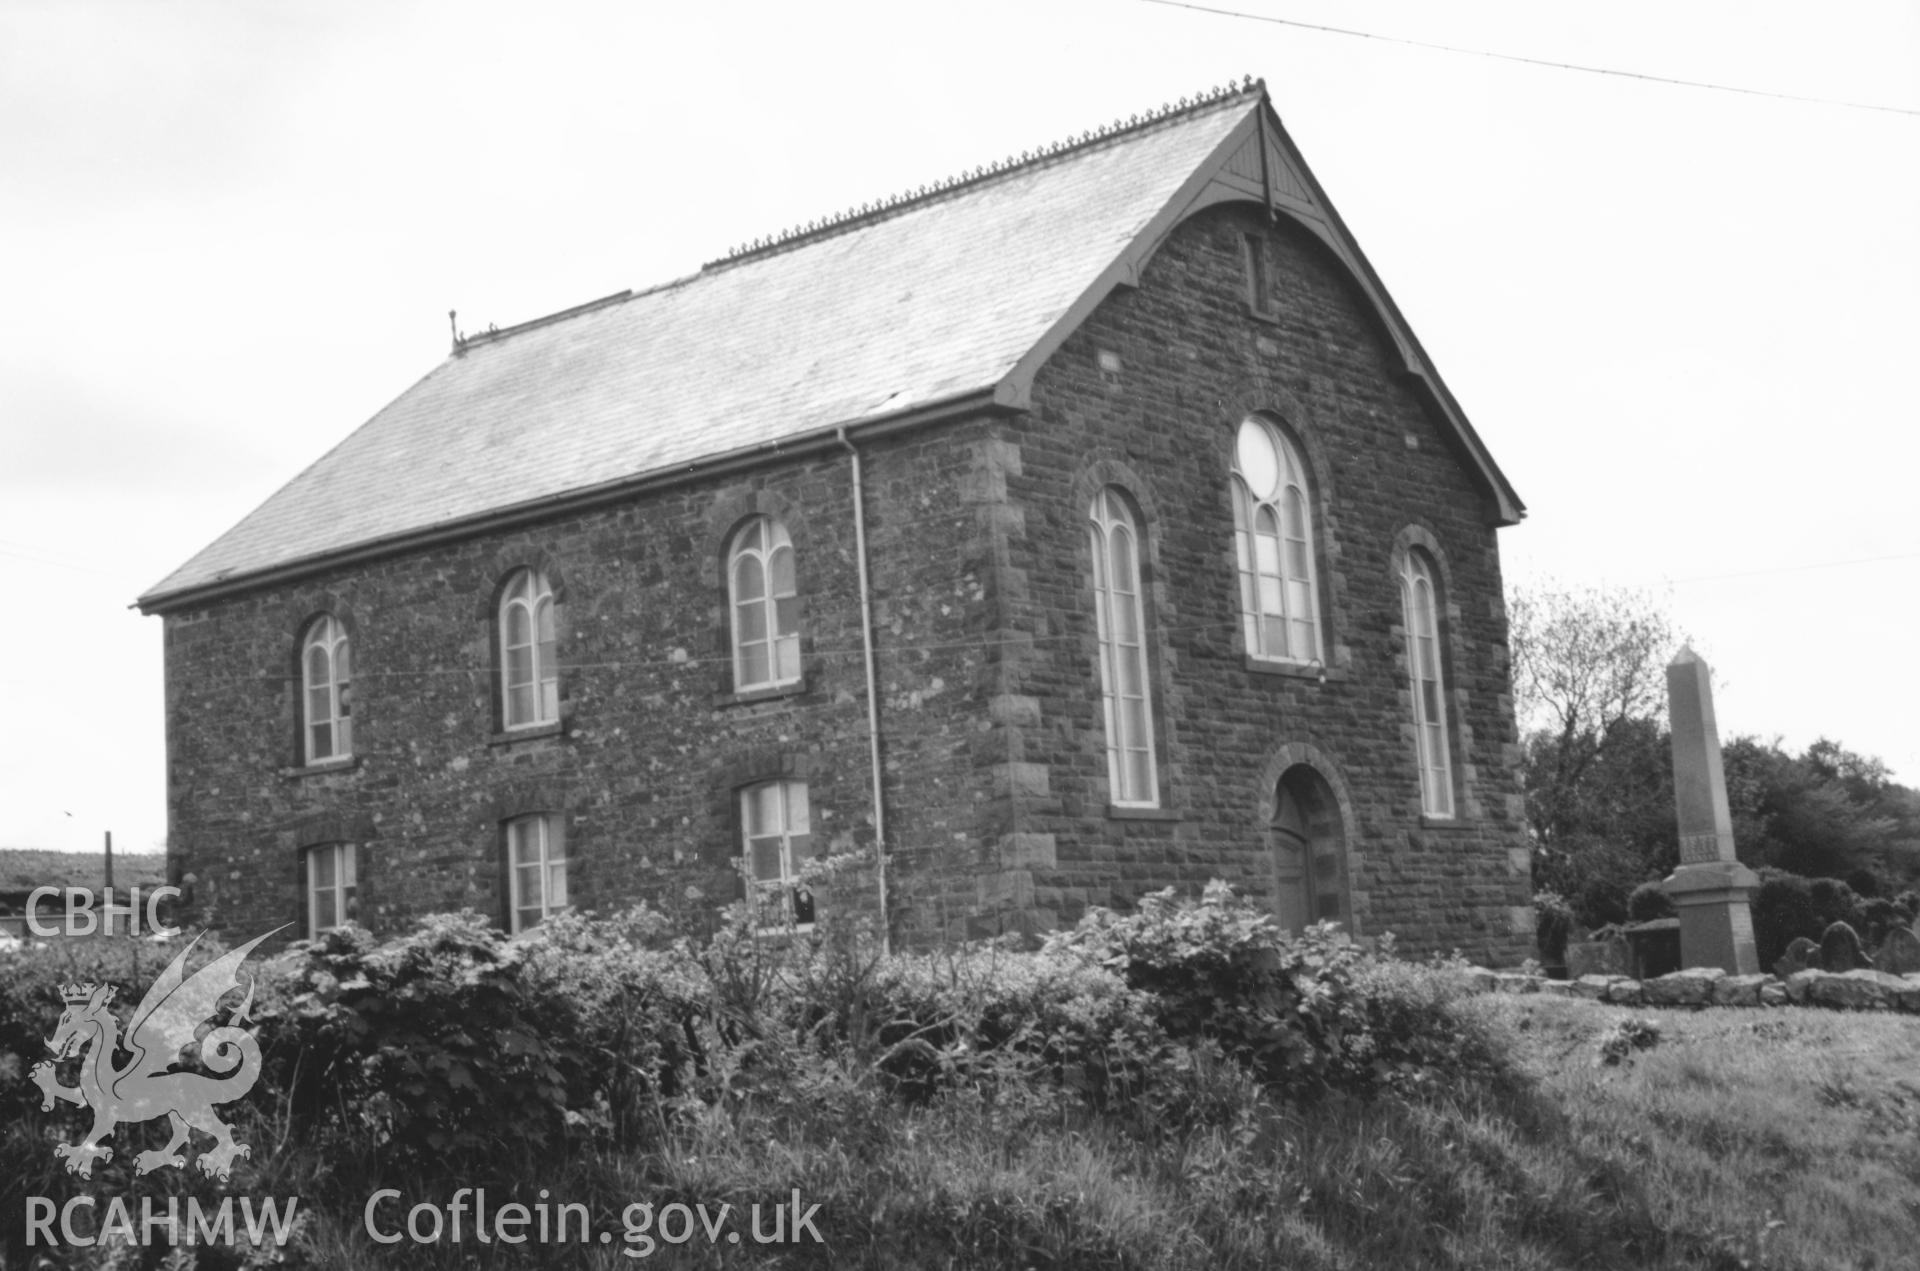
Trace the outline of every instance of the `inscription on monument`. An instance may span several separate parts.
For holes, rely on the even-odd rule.
[[[1717,832],[1682,834],[1680,838],[1680,858],[1683,863],[1711,862],[1722,858],[1721,837]]]

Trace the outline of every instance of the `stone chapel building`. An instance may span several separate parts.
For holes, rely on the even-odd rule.
[[[1254,82],[1221,90],[740,249],[689,277],[456,341],[448,359],[138,602],[164,621],[171,871],[207,922],[245,933],[292,922],[303,935],[351,919],[380,931],[427,912],[473,907],[520,931],[562,906],[718,906],[752,878],[803,924],[843,906],[880,914],[898,943],[1041,931],[1162,887],[1224,879],[1295,926],[1319,919],[1501,963],[1530,950],[1532,923],[1496,531],[1524,510]],[[794,885],[808,856],[872,847],[885,861],[811,893]]]

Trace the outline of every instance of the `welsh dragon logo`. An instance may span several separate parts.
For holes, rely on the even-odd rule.
[[[165,1166],[186,1167],[181,1151],[194,1129],[215,1139],[215,1145],[197,1155],[198,1169],[225,1182],[236,1157],[250,1156],[250,1146],[234,1141],[232,1130],[215,1115],[212,1107],[240,1099],[252,1089],[260,1073],[261,1053],[253,1035],[242,1027],[252,1002],[253,985],[226,1025],[212,1028],[200,1041],[201,1062],[219,1076],[171,1070],[201,1023],[211,1018],[222,995],[239,986],[237,970],[250,951],[276,932],[270,932],[216,958],[189,977],[184,968],[199,936],[178,954],[149,989],[134,1012],[121,1043],[119,1023],[110,1009],[116,986],[85,984],[62,987],[66,1008],[48,1045],[54,1057],[34,1065],[29,1077],[43,1092],[42,1110],[52,1110],[57,1100],[90,1107],[95,1120],[81,1144],[59,1144],[54,1149],[70,1173],[90,1178],[94,1160],[111,1160],[113,1150],[100,1144],[121,1123],[137,1123],[165,1115],[171,1122],[172,1138],[164,1147],[139,1153],[134,1164],[139,1175]],[[59,1085],[53,1065],[82,1054],[77,1087]],[[133,1057],[124,1067],[114,1067],[115,1052],[122,1044]]]

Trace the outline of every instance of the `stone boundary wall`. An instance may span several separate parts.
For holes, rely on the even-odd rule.
[[[1803,970],[1782,979],[1769,974],[1729,975],[1719,968],[1690,968],[1643,981],[1616,975],[1588,975],[1565,982],[1523,972],[1498,972],[1476,967],[1466,973],[1471,984],[1480,991],[1575,997],[1623,1006],[1702,1008],[1710,1006],[1769,1007],[1796,1005],[1851,1010],[1878,1010],[1920,1014],[1920,972],[1901,975],[1867,969],[1834,972]]]

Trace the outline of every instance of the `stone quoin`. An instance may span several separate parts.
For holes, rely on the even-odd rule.
[[[1333,918],[1358,934],[1510,964],[1531,951],[1533,923],[1497,535],[1524,510],[1274,114],[1263,84],[1248,81],[746,247],[682,280],[455,341],[448,360],[139,601],[165,628],[171,879],[206,921],[247,931],[296,920],[307,933],[351,919],[380,931],[425,913],[470,906],[520,930],[564,904],[604,910],[635,901],[712,910],[752,878],[803,924],[840,909],[879,913],[897,945],[1044,931],[1170,885],[1194,892],[1215,876],[1268,903],[1287,926]],[[793,878],[809,857],[873,847],[886,862],[807,895]]]

